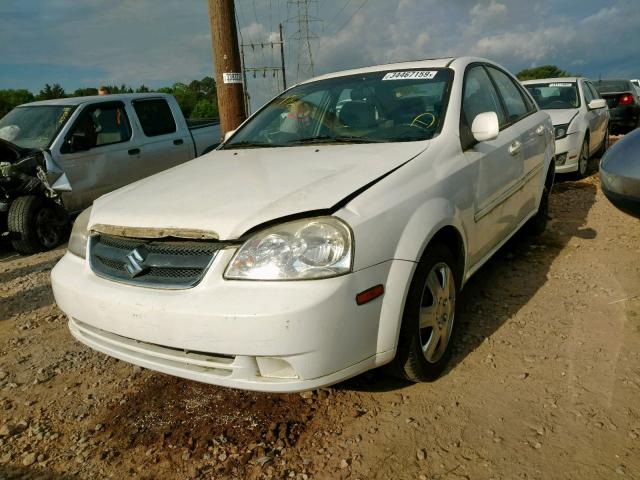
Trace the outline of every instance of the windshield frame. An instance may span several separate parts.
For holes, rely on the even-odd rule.
[[[336,75],[325,78],[297,83],[284,91],[267,102],[244,121],[237,128],[229,138],[218,146],[217,150],[236,150],[244,147],[240,144],[233,145],[228,143],[248,126],[259,114],[284,97],[296,88],[313,84],[333,81],[337,79],[343,79],[346,81],[366,75],[395,73],[393,72],[432,71],[446,71],[450,77],[446,80],[442,93],[442,113],[437,122],[437,126],[432,136],[428,138],[410,141],[423,142],[436,138],[441,133],[447,116],[450,99],[456,74],[455,70],[449,67],[439,67],[419,66],[421,67],[384,69],[356,73],[345,75]],[[302,147],[312,147],[316,148],[319,144],[307,143],[293,143],[290,145],[273,145],[269,144],[252,146],[251,148],[275,148]],[[365,137],[362,141],[355,142],[359,145],[369,145],[379,143],[406,143],[398,140],[381,142],[373,139],[366,141]],[[337,137],[335,143],[323,142],[325,145],[334,144],[345,144],[339,139],[342,137]]]
[[[549,88],[551,85],[561,83],[572,84],[577,94],[577,106],[565,107],[544,107],[536,102],[541,110],[572,110],[581,108],[582,104],[582,99],[583,91],[581,94],[581,89],[580,84],[577,80],[565,81],[557,80],[552,81],[546,81],[535,83],[528,83],[523,85],[531,97],[535,100],[535,98],[528,88],[545,87]],[[582,90],[586,88],[583,83]]]
[[[21,148],[29,150],[49,150],[53,144],[73,116],[79,105],[68,104],[48,105],[33,105],[27,104],[25,105],[21,105],[16,107],[9,112],[4,116],[7,116],[14,111],[18,109],[30,109],[55,108],[64,109],[68,108],[69,112],[63,122],[58,127],[48,141],[47,144],[41,147],[26,147],[9,140],[5,140]]]

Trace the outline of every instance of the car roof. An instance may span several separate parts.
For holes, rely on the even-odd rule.
[[[553,77],[551,78],[546,78],[536,79],[521,81],[522,85],[541,83],[550,83],[554,82],[561,83],[571,83],[576,82],[581,79],[589,81],[589,79],[582,77]]]
[[[338,77],[384,71],[423,69],[436,68],[445,68],[450,67],[457,69],[458,67],[463,68],[470,63],[476,62],[487,63],[503,68],[495,62],[484,58],[464,56],[465,57],[447,57],[415,60],[386,64],[382,64],[334,72],[322,75],[300,82],[301,84]]]
[[[151,92],[147,93],[114,94],[77,97],[63,98],[31,102],[19,106],[75,106],[91,102],[91,103],[102,102],[119,101],[140,99],[164,97],[169,97],[168,94]]]

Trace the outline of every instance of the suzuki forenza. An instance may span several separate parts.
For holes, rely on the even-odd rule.
[[[458,293],[471,275],[523,225],[537,233],[546,226],[549,192],[554,180],[553,124],[514,77],[497,64],[478,58],[445,58],[368,67],[325,75],[298,84],[278,96],[249,118],[214,152],[101,197],[76,219],[67,252],[51,272],[55,300],[69,318],[70,332],[80,341],[111,356],[161,372],[213,384],[261,391],[299,391],[332,384],[382,365],[411,381],[431,381],[441,374],[451,354]]]

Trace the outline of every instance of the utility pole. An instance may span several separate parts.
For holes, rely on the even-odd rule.
[[[291,38],[293,40],[297,40],[298,44],[296,80],[314,77],[315,73],[311,42],[319,38],[312,30],[310,24],[317,22],[321,22],[321,20],[310,15],[309,12],[312,4],[317,6],[317,0],[287,0],[287,6],[296,9],[296,17],[287,19],[287,22],[291,22],[297,24],[297,30]]]
[[[246,117],[244,105],[243,80],[241,63],[238,45],[234,1],[230,0],[208,0],[208,5],[214,60],[218,107],[220,116],[222,138],[229,131],[236,129]]]
[[[287,89],[285,68],[284,51],[283,28],[282,23],[279,24],[279,25],[280,46],[281,62],[282,79],[283,85],[283,91]]]

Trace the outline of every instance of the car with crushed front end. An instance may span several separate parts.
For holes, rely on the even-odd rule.
[[[267,103],[227,137],[217,151],[101,197],[76,220],[67,252],[52,271],[52,286],[58,306],[68,315],[70,332],[80,341],[101,352],[144,367],[193,380],[250,390],[293,392],[332,384],[387,363],[390,371],[412,381],[433,381],[442,373],[450,357],[457,323],[456,304],[465,282],[522,226],[537,234],[545,228],[554,173],[553,125],[517,80],[501,66],[485,59],[461,57],[388,64],[333,73],[299,83]]]
[[[595,155],[602,155],[609,146],[609,114],[606,101],[602,99],[591,82],[584,77],[562,77],[531,80],[521,82],[536,101],[540,108],[550,114],[553,123],[556,145],[556,155],[555,159],[556,173],[565,173],[574,172],[578,178],[583,178],[588,174],[590,158]]]
[[[157,93],[140,93],[66,98],[33,102],[16,107],[0,119],[0,236],[8,236],[16,252],[28,254],[51,249],[67,239],[69,220],[90,205],[99,196],[137,180],[190,160],[215,148],[220,142],[219,121],[202,121],[192,124],[184,117],[173,95]]]

